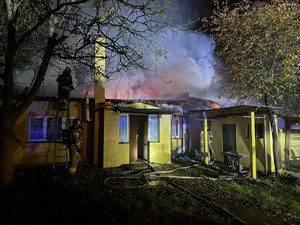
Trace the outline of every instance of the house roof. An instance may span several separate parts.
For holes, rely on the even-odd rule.
[[[206,113],[207,117],[219,117],[235,115],[243,115],[251,113],[249,112],[263,113],[267,112],[267,107],[262,107],[247,105],[240,105],[242,106],[227,107],[218,109],[202,110],[193,110],[189,113],[192,114],[201,114]]]
[[[125,113],[143,114],[171,114],[174,113],[170,110],[162,109],[142,109],[126,108],[121,108],[123,107],[119,108],[118,107],[114,109],[117,111],[119,111]]]
[[[117,111],[128,113],[141,114],[171,114],[174,112],[171,110],[165,109],[152,105],[141,102],[133,102],[135,103],[123,104],[118,104],[114,105],[114,110]]]
[[[216,109],[224,107],[223,106],[211,100],[204,99],[195,97],[191,97],[188,95],[189,96],[185,96],[180,99],[149,99],[145,100],[139,99],[133,100],[111,99],[107,99],[107,101],[111,103],[114,107],[119,107],[117,108],[124,107],[122,108],[127,107],[127,108],[132,104],[142,103],[149,106],[155,107],[162,110],[163,109],[167,112],[171,112],[175,113],[175,112],[183,114],[184,113],[189,113],[190,111],[201,110],[209,110]]]

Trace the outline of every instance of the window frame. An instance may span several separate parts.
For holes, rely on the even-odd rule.
[[[152,114],[154,115],[149,115],[148,118],[148,141],[151,142],[160,142],[160,116],[157,114]],[[156,126],[157,132],[157,139],[153,140],[155,139],[151,139],[151,133],[152,129],[151,124],[150,120],[151,122],[151,117],[157,117],[157,128]]]
[[[255,126],[255,139],[263,139],[264,137],[264,124],[260,123],[256,123]],[[249,138],[250,136],[250,124],[246,124],[245,138]]]
[[[58,136],[56,140],[47,139],[48,135],[51,137],[48,132],[48,119],[52,118],[56,119],[56,117],[54,116],[28,116],[28,120],[27,139],[28,142],[33,142],[31,143],[40,142],[50,142],[61,141],[61,134],[63,129],[66,129],[66,125],[67,117],[58,117],[59,120],[61,119],[61,122],[59,121],[59,126],[61,126],[61,129],[60,136],[58,132]],[[37,139],[31,138],[31,136],[32,128],[31,130],[32,124],[32,119],[43,119],[42,126],[42,138]],[[70,122],[71,124],[72,120],[76,117],[70,117]]]
[[[129,143],[129,120],[130,118],[128,114],[120,114],[119,119],[119,143]],[[121,117],[126,117],[126,140],[121,140],[121,128],[120,124],[121,120]]]
[[[176,139],[180,139],[181,137],[181,118],[173,117],[172,116],[171,125],[171,138]],[[175,126],[177,127],[177,133],[175,134],[173,134],[173,126],[173,121],[176,121],[176,125],[174,125]]]

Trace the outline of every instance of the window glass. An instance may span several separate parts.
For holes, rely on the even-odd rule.
[[[260,139],[264,138],[264,125],[262,124],[255,124],[255,133],[256,139]],[[248,138],[250,137],[250,126],[248,123],[246,126],[246,132],[245,137]]]
[[[54,141],[55,139],[56,130],[57,128],[57,137],[56,139],[59,140],[61,139],[62,123],[62,118],[58,118],[58,127],[56,128],[56,118],[54,117],[48,117],[47,120],[47,130],[46,139]]]
[[[150,115],[149,118],[149,141],[159,141],[159,117],[156,115]]]
[[[62,129],[66,129],[66,117],[59,117],[58,120],[58,126],[56,129],[56,118],[53,116],[48,116],[42,117],[38,116],[40,117],[28,117],[30,118],[29,123],[29,133],[28,137],[29,141],[39,141],[37,142],[46,141],[55,141],[55,136],[57,131],[57,141],[61,140]]]
[[[38,140],[43,139],[43,118],[31,118],[30,123],[30,139]]]
[[[129,131],[128,126],[128,115],[120,115],[120,119],[119,134],[119,142],[128,142],[128,129]]]
[[[180,138],[180,118],[172,118],[172,122],[171,126],[172,138]]]

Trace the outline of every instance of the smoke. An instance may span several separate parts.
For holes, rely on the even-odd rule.
[[[171,98],[184,92],[189,92],[191,96],[213,99],[218,98],[222,77],[218,74],[214,54],[214,43],[213,39],[202,33],[196,32],[186,32],[182,31],[175,37],[170,33],[167,38],[158,40],[163,47],[164,45],[168,53],[168,60],[162,60],[152,68],[153,74],[149,76],[143,72],[132,69],[123,75],[125,79],[119,76],[115,76],[114,79],[106,84],[106,98],[113,98],[133,99],[144,98]],[[149,56],[149,61],[155,56]]]
[[[190,96],[206,98],[213,100],[218,100],[220,89],[224,78],[217,73],[218,69],[214,54],[214,49],[215,45],[214,40],[203,33],[199,32],[194,32],[180,31],[175,37],[170,31],[166,38],[157,38],[155,41],[159,42],[161,46],[165,47],[168,54],[168,60],[160,59],[158,64],[153,65],[152,70],[152,74],[147,74],[144,72],[133,69],[120,75],[116,75],[106,85],[106,98],[137,99],[153,99],[151,98],[164,99],[173,98],[185,92],[189,92]],[[200,25],[200,19],[211,14],[213,7],[213,1],[185,0],[174,0],[172,4],[177,9],[175,18],[179,18],[178,21],[182,20],[183,24],[189,21],[194,21],[198,19],[198,21],[188,28],[193,29],[197,29]],[[144,61],[151,62],[156,56],[150,55]]]
[[[165,47],[168,53],[168,60],[164,59],[160,59],[158,63],[152,66],[150,74],[133,68],[130,70],[114,76],[106,84],[106,98],[139,99],[151,99],[155,98],[160,99],[174,98],[179,95],[185,92],[189,92],[191,96],[199,97],[214,100],[218,99],[220,88],[224,78],[217,73],[217,68],[214,56],[214,40],[203,33],[197,32],[188,32],[180,31],[175,37],[170,31],[166,38],[157,38],[155,40]],[[210,15],[212,8],[212,1],[188,0],[174,0],[173,4],[178,10],[176,13],[181,15],[181,19],[185,22]],[[56,78],[67,65],[63,63],[56,63],[55,66],[49,67],[46,77],[39,93],[40,96],[55,96],[57,93],[57,85]],[[71,92],[71,97],[83,97],[87,90],[93,98],[93,80],[85,77],[81,77],[75,70],[72,73],[75,90]],[[33,78],[34,71],[29,71],[24,73],[19,77],[17,86],[18,92],[22,92],[24,86],[29,86]],[[155,55],[149,55],[145,60],[146,64],[151,62],[155,59]],[[190,29],[196,29],[199,23],[195,23]],[[89,74],[87,71],[81,74]]]

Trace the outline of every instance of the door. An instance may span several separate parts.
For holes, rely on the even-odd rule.
[[[224,124],[222,125],[223,143],[223,153],[226,152],[237,152],[236,149],[236,125],[234,124]],[[229,164],[227,157],[224,157],[224,162],[228,164]]]
[[[135,161],[139,159],[148,159],[148,145],[147,141],[148,141],[147,135],[148,125],[148,117],[143,115],[130,115],[130,162]]]

